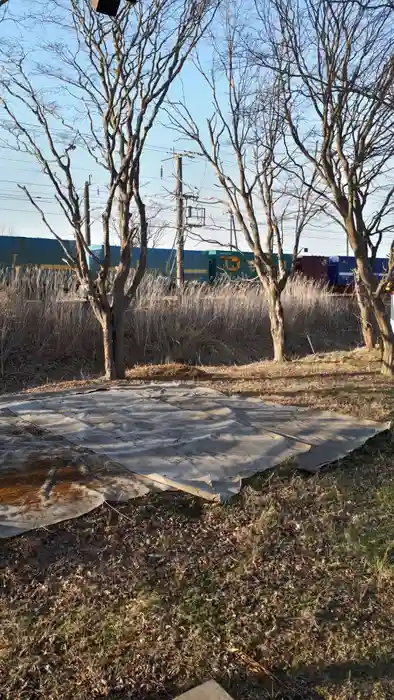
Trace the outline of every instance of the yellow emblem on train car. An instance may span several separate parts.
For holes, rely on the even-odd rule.
[[[224,261],[224,267],[227,271],[232,272],[236,272],[240,269],[241,263],[240,258],[234,255],[223,255],[225,256],[220,256],[220,259]]]

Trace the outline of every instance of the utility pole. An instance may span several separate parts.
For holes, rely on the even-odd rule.
[[[190,195],[185,195],[183,191],[183,157],[193,158],[197,154],[191,151],[185,151],[182,153],[178,153],[173,150],[170,158],[162,159],[165,160],[171,160],[175,159],[175,170],[176,186],[175,190],[176,208],[176,256],[175,260],[176,266],[176,286],[178,291],[181,291],[184,285],[184,262],[185,222],[184,201],[189,198],[198,199]],[[171,274],[172,276],[173,266],[171,262]],[[204,221],[203,225],[205,225],[205,209],[204,212]],[[202,224],[198,223],[193,225],[198,226]],[[161,166],[161,177],[163,172]],[[192,208],[188,207],[188,210]],[[174,259],[171,255],[173,261]]]
[[[183,182],[182,159],[182,155],[178,154],[175,154],[176,172],[176,190],[177,210],[176,229],[177,233],[176,254],[176,284],[178,291],[182,290],[184,283],[184,224],[183,201]]]
[[[87,246],[91,246],[90,216],[90,199],[89,195],[90,181],[86,181],[84,187],[84,219],[85,239]]]
[[[233,212],[229,209],[229,213],[230,235],[230,250],[232,250],[234,246],[238,250],[237,235],[235,221]],[[233,242],[233,238],[234,240],[234,245]]]

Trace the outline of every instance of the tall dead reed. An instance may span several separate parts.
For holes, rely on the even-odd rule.
[[[127,313],[126,332],[127,363],[159,363],[176,361],[193,364],[241,364],[271,357],[271,345],[266,301],[260,287],[249,281],[219,280],[214,286],[189,284],[180,299],[170,291],[165,281],[146,275],[140,288],[137,300]],[[56,271],[30,270],[19,274],[0,277],[0,380],[4,389],[17,378],[22,384],[48,377],[66,378],[91,374],[100,370],[102,356],[100,329],[87,304],[75,301],[75,285],[70,274]],[[292,356],[329,350],[350,348],[359,343],[358,323],[352,301],[331,295],[326,289],[310,281],[299,278],[289,282],[283,296],[286,325],[288,354]]]

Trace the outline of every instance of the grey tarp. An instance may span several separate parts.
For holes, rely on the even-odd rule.
[[[0,449],[0,535],[12,534],[38,526],[76,516],[93,508],[105,500],[124,500],[142,495],[156,488],[175,488],[193,493],[222,502],[240,490],[242,479],[294,457],[299,468],[315,471],[323,465],[338,459],[361,445],[369,438],[390,426],[329,413],[294,407],[279,406],[236,396],[228,397],[212,389],[199,385],[180,383],[151,383],[116,389],[48,396],[16,397],[0,405],[0,430],[5,438]],[[65,463],[60,453],[66,444],[78,447],[78,459],[71,452]],[[45,433],[34,436],[21,429],[22,425],[43,429]],[[29,489],[29,474],[34,474],[35,496],[33,501]],[[97,467],[89,466],[94,456],[100,459]],[[13,479],[17,485],[16,490],[6,486]],[[18,422],[17,436],[10,429]],[[21,482],[26,496],[20,500]],[[30,456],[23,463],[23,454]],[[37,473],[37,458],[40,465]]]

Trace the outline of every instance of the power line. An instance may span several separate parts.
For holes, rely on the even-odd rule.
[[[34,162],[34,154],[31,157],[26,159],[18,158],[20,159],[4,158],[0,156],[0,160],[17,163],[30,163]],[[166,153],[171,153],[173,152],[161,146],[150,146],[146,145],[144,150]],[[46,173],[41,168],[38,170],[22,167],[24,168],[12,168],[13,171],[19,171],[36,173],[38,172],[46,177]],[[155,180],[168,180],[172,179],[173,175],[169,176],[146,176],[146,181]],[[72,171],[88,172],[92,172],[92,167],[86,168],[79,166],[72,166]],[[205,163],[203,180],[206,174],[207,168],[207,162],[203,155],[193,151],[193,155],[199,159],[203,159]],[[381,200],[375,199],[375,195],[370,195],[367,200],[373,204],[381,204]],[[50,183],[43,183],[40,185],[37,183],[23,183],[30,186],[40,186],[51,187]],[[0,149],[11,150],[15,153],[18,152],[14,147],[1,145]],[[209,188],[203,187],[201,182],[200,187],[194,188],[200,193],[203,191],[211,191]],[[222,164],[236,167],[233,161],[222,160]],[[0,180],[0,182],[19,184],[17,181]],[[212,206],[225,204],[219,201],[212,202]],[[246,170],[251,170],[249,166],[246,166]],[[96,162],[91,164],[97,167]],[[58,128],[53,130],[61,132]],[[196,162],[191,161],[191,164],[196,164]],[[26,123],[25,126],[32,126]],[[191,190],[194,186],[190,186]],[[52,163],[51,164],[56,166],[56,164]],[[384,192],[381,194],[384,196]]]
[[[51,133],[56,133],[60,134],[65,137],[68,136],[75,137],[75,127],[70,126],[69,129],[65,127],[66,128],[61,129],[57,127],[51,127],[50,130]],[[167,148],[163,146],[155,145],[145,145],[144,149],[150,150],[158,152],[163,152],[169,154],[173,152]],[[30,129],[35,129],[41,133],[42,129],[39,124],[35,124],[27,122],[20,121],[21,126],[26,127]],[[2,119],[0,122],[0,128],[4,128],[3,125],[8,123],[11,127],[15,126],[13,120]],[[88,139],[93,137],[91,133],[78,132],[76,134]],[[8,146],[1,146],[4,148],[13,148]]]
[[[146,144],[143,149],[143,151],[149,151],[158,153],[173,154],[175,149],[169,149],[164,146]],[[70,134],[67,133],[68,129],[66,128],[62,129],[55,127],[51,127],[50,132],[61,134],[63,137],[67,135],[75,135],[73,131],[73,127],[69,126]],[[20,121],[21,125],[30,129],[35,129],[41,134],[42,131],[39,125]],[[222,164],[231,166],[235,168],[237,167],[233,160],[230,161],[221,159]],[[195,157],[206,160],[203,154],[195,151],[190,151],[193,155]],[[0,145],[0,149],[11,150],[17,153],[17,149],[11,146]],[[12,127],[15,123],[11,120],[6,120],[2,119],[0,123],[0,129],[4,123],[5,124],[9,123]],[[91,133],[80,132],[81,136],[88,139],[93,138]],[[90,171],[92,168],[83,168],[79,166],[76,166],[72,169],[83,171]],[[279,158],[287,156],[287,152],[278,152],[277,155]],[[13,162],[31,162],[30,159],[20,159]],[[245,170],[251,171],[252,169],[249,165],[245,164]],[[163,179],[159,178],[153,177],[149,179]],[[81,147],[83,150],[84,146],[82,143]],[[30,156],[34,159],[34,154]],[[233,154],[229,153],[230,158]],[[26,153],[24,150],[22,153]]]
[[[32,210],[25,210],[9,208],[5,207],[1,207],[0,214],[4,211],[7,211],[16,213],[33,215],[34,214],[40,215],[38,211]],[[64,213],[58,212],[52,212],[44,211],[45,216],[46,215],[53,216],[60,216],[64,217]]]

